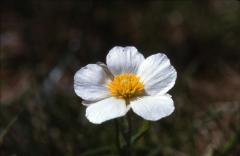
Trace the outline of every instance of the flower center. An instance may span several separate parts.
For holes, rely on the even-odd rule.
[[[117,97],[117,98],[128,99],[135,97],[142,94],[144,90],[144,85],[140,80],[140,79],[137,75],[128,73],[124,73],[122,74],[116,75],[111,82],[109,82],[107,86],[111,93],[111,95]]]

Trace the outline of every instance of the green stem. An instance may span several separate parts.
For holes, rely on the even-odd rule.
[[[3,145],[4,138],[7,134],[11,128],[18,119],[19,114],[24,110],[20,111],[20,113],[15,116],[10,122],[7,126],[0,134],[0,147],[2,143]]]
[[[127,121],[128,125],[127,123],[128,128],[127,133],[127,139],[126,142],[127,140],[126,152],[127,156],[131,156],[131,142],[132,128],[131,118],[131,114],[129,113],[127,116]]]
[[[148,121],[144,121],[140,129],[131,139],[131,144],[133,144],[138,141],[141,137],[145,135],[149,129],[150,125],[150,124]]]
[[[117,118],[115,121],[115,125],[116,137],[115,135],[116,139],[115,137],[116,142],[115,142],[118,154],[120,156],[121,154],[120,140],[119,136],[120,138],[119,133],[119,124]]]

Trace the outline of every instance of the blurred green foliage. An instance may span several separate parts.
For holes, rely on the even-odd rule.
[[[139,1],[128,2],[124,1],[102,2],[66,0],[57,1],[35,0],[31,1],[3,0],[0,7],[1,17],[1,74],[0,135],[0,156],[7,156],[12,155],[21,156],[66,155],[70,156],[109,155],[116,155],[114,122],[110,121],[100,125],[93,125],[85,119],[85,108],[81,103],[81,99],[74,94],[73,87],[73,75],[81,67],[89,63],[100,61],[104,62],[109,49],[116,45],[126,46],[134,44],[146,57],[157,52],[165,52],[178,72],[178,78],[175,87],[170,91],[174,98],[176,109],[174,114],[157,122],[152,122],[150,128],[146,133],[133,147],[133,154],[155,156],[163,155],[196,156],[196,155],[209,156],[229,155],[233,156],[240,155],[239,129],[240,115],[240,28],[240,2],[236,0],[230,0],[178,1]],[[134,134],[141,126],[142,118],[134,116]]]

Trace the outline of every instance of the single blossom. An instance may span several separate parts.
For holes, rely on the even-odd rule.
[[[131,109],[138,115],[147,120],[156,121],[171,114],[174,110],[174,106],[172,98],[167,92],[174,86],[177,75],[176,71],[165,54],[159,53],[150,56],[145,59],[143,55],[134,47],[124,47],[116,46],[110,50],[106,58],[106,64],[100,62],[95,64],[89,64],[77,71],[74,77],[74,89],[77,95],[83,99],[83,105],[87,106],[86,111],[86,116],[89,121],[93,123],[98,124],[108,120],[124,116]]]

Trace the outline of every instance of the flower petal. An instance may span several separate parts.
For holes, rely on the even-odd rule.
[[[108,54],[106,59],[107,65],[111,72],[115,75],[122,73],[136,73],[141,62],[144,61],[144,56],[140,53],[139,53],[135,47],[124,47],[116,46],[110,50]]]
[[[134,112],[143,118],[147,120],[155,121],[160,119],[169,115],[173,112],[175,108],[174,109],[173,101],[169,95],[163,95],[161,96],[146,96],[133,101],[130,104]]]
[[[159,53],[158,54],[152,55],[147,58],[146,59],[140,66],[138,70],[137,74],[141,79],[143,81],[145,90],[148,95],[154,95],[159,94],[163,95],[173,87],[175,83],[177,75],[176,71],[172,65],[171,65],[169,60],[167,56],[165,54]]]
[[[74,89],[77,95],[81,97],[83,99],[89,101],[96,101],[110,96],[108,89],[106,88],[106,84],[110,79],[108,75],[101,66],[94,64],[88,64],[88,65],[84,67],[77,71],[74,77]]]
[[[124,116],[127,112],[125,101],[121,99],[117,99],[113,97],[111,97],[97,102],[87,107],[86,112],[86,116],[89,121],[95,124],[99,124],[105,121],[119,117]]]

